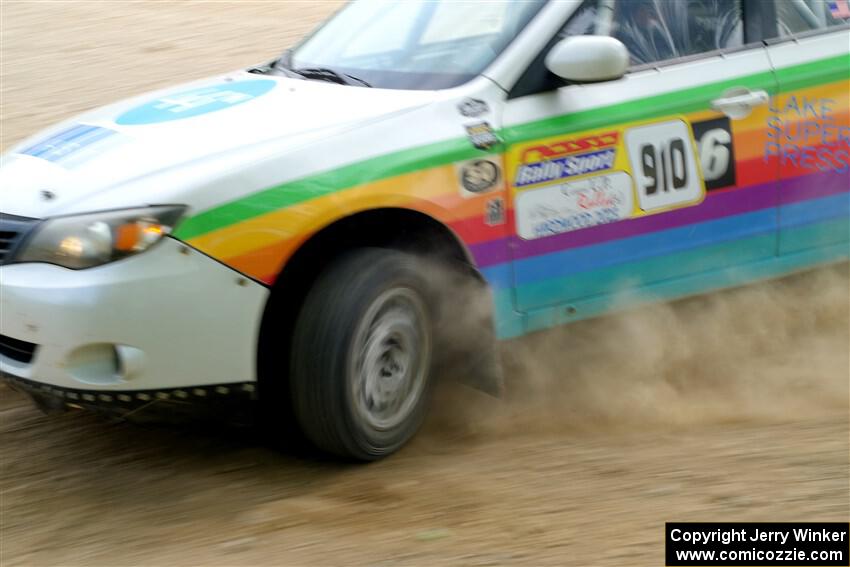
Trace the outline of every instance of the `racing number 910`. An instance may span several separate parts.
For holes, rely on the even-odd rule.
[[[695,154],[688,125],[680,119],[628,129],[625,134],[625,141],[628,152],[632,172],[636,180],[638,200],[641,210],[652,211],[698,202],[703,195],[703,186],[698,174]]]
[[[649,179],[650,183],[645,186],[645,192],[649,195],[655,194],[658,190],[667,191],[671,189],[680,190],[687,186],[688,174],[685,156],[685,142],[680,138],[675,138],[657,148],[653,143],[645,144],[640,148],[643,174],[644,179]]]

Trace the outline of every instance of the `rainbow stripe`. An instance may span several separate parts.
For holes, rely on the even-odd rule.
[[[206,253],[263,282],[272,283],[291,254],[314,233],[343,216],[373,208],[398,207],[421,211],[446,224],[465,244],[493,291],[498,336],[507,337],[609,310],[623,288],[639,286],[652,297],[669,298],[764,277],[847,256],[850,233],[850,166],[826,168],[785,162],[775,155],[765,157],[769,112],[765,107],[745,120],[732,122],[737,185],[708,193],[700,204],[528,241],[515,236],[515,213],[509,196],[506,223],[489,227],[484,221],[485,204],[494,194],[463,198],[458,190],[454,163],[483,155],[462,138],[398,152],[285,183],[203,212],[187,220],[175,235]],[[513,172],[513,155],[523,144],[585,131],[679,116],[692,123],[721,116],[705,110],[705,102],[744,80],[750,88],[765,88],[778,106],[791,97],[833,100],[833,123],[850,128],[850,57],[844,55],[777,71],[706,85],[612,106],[501,129],[500,134],[512,149],[505,157],[509,180]],[[850,152],[850,142],[807,144],[816,151]],[[573,314],[557,307],[567,302],[576,307]],[[514,196],[519,189],[503,187],[504,195]],[[777,79],[782,93],[774,93]]]

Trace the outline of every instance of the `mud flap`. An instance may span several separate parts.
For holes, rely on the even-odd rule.
[[[494,329],[492,313],[492,299],[490,289],[481,279],[475,278],[471,282],[468,271],[462,281],[454,281],[453,292],[443,300],[441,321],[438,330],[438,348],[440,353],[436,369],[440,379],[456,381],[495,397],[501,397],[504,392],[504,374]]]
[[[472,354],[468,359],[466,371],[460,373],[457,377],[457,381],[495,397],[502,397],[505,389],[503,367],[498,353],[497,344],[494,338],[489,345]]]

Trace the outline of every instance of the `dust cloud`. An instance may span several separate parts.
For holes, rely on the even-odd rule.
[[[45,417],[22,396],[0,386],[0,560],[3,565],[129,566],[134,565],[657,565],[662,562],[664,521],[848,521],[848,268],[846,264],[777,281],[576,324],[505,344],[507,394],[499,400],[445,380],[426,431],[395,456],[360,468],[275,452],[252,438],[186,428],[157,428],[105,422],[82,412]],[[2,120],[0,148],[82,110],[155,88],[269,60],[339,6],[339,2],[1,2]],[[457,327],[451,338],[469,340]]]
[[[846,415],[850,398],[850,280],[847,262],[781,279],[670,303],[657,303],[597,319],[572,324],[505,343],[502,348],[507,389],[503,401],[445,386],[437,393],[434,428],[442,433],[465,438],[521,432],[580,432],[630,430],[645,428],[674,428],[703,424],[749,422],[771,423],[827,414]]]

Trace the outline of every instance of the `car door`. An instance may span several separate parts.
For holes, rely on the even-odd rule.
[[[524,312],[592,299],[600,311],[624,289],[659,284],[774,257],[777,245],[777,196],[778,166],[775,158],[764,160],[768,98],[777,88],[764,47],[758,41],[758,26],[745,25],[743,0],[693,0],[657,3],[651,0],[587,0],[578,7],[558,36],[583,34],[612,35],[629,47],[633,67],[622,80],[590,84],[564,84],[545,71],[542,52],[510,93],[505,107],[503,136],[507,145],[506,161],[515,222],[512,244],[516,306]],[[580,307],[564,311],[582,317]],[[691,291],[679,284],[677,294]],[[529,321],[529,328],[548,324]]]
[[[779,251],[782,256],[839,247],[845,251],[850,235],[850,98],[850,6],[846,0],[803,0],[799,2],[777,2],[775,38],[769,42],[768,53],[777,75],[779,90],[769,109],[769,142],[766,152],[780,159]]]

